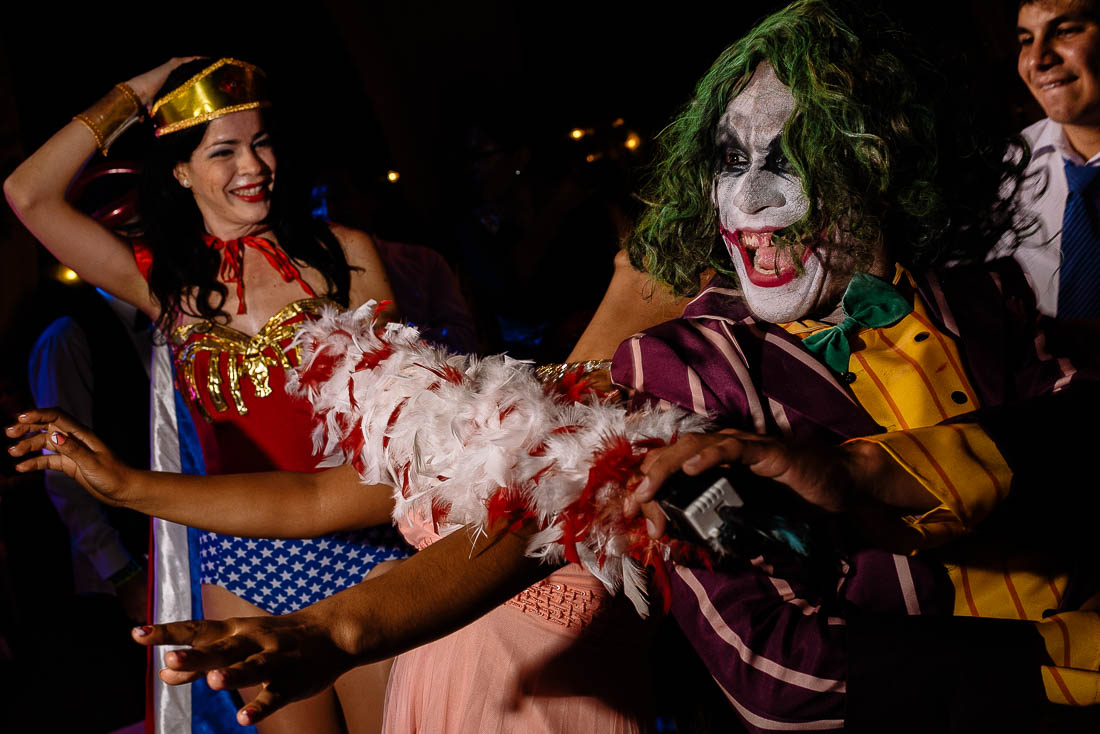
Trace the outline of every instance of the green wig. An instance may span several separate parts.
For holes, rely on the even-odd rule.
[[[950,85],[893,22],[864,3],[845,4],[844,0],[799,0],[767,18],[722,53],[699,82],[693,98],[662,133],[650,179],[641,196],[646,208],[628,245],[631,262],[686,296],[698,291],[700,275],[708,266],[733,276],[730,258],[719,240],[716,208],[712,193],[721,157],[716,135],[719,119],[760,63],[768,62],[791,92],[797,105],[784,130],[781,147],[811,204],[806,217],[774,236],[776,246],[793,247],[840,236],[865,258],[882,242],[895,260],[912,267],[982,259],[1001,234],[1012,228],[1012,211],[1000,194],[1006,182],[1017,181],[1029,155],[1006,161],[1007,138],[990,145],[980,140],[965,92],[953,78]]]

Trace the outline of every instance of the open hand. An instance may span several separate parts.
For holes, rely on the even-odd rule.
[[[97,499],[112,505],[124,505],[133,470],[118,460],[106,445],[91,431],[57,408],[29,410],[19,416],[17,424],[8,427],[5,432],[11,438],[21,439],[7,450],[12,456],[20,457],[32,452],[46,450],[56,453],[47,453],[24,460],[16,465],[16,471],[26,472],[50,469],[62,472],[76,480]]]
[[[349,646],[338,644],[335,632],[341,625],[328,623],[326,615],[312,607],[285,616],[239,618],[217,621],[189,621],[138,627],[133,630],[133,638],[142,645],[189,645],[190,649],[170,651],[165,656],[166,667],[159,672],[160,679],[171,685],[190,683],[205,675],[208,684],[215,690],[261,685],[261,692],[238,711],[237,720],[243,725],[255,724],[287,704],[310,696],[329,686],[341,675],[362,662],[349,652]]]

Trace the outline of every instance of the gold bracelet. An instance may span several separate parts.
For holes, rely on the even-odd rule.
[[[538,366],[535,370],[535,376],[542,382],[549,382],[562,379],[565,375],[579,369],[586,375],[596,371],[608,370],[611,364],[611,360],[587,360],[589,361],[550,364]]]
[[[126,82],[120,82],[115,85],[115,89],[116,89],[124,93],[133,102],[137,109],[139,116],[143,115],[146,109],[145,105],[135,91]]]
[[[87,127],[95,139],[97,147],[103,155],[107,155],[110,145],[127,129],[141,118],[144,108],[138,95],[126,83],[119,83],[109,93],[91,107],[72,119],[79,121]]]

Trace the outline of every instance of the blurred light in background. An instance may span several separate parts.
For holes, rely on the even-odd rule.
[[[391,182],[395,182],[399,180],[400,176],[399,172],[391,170],[387,173],[386,178]]]

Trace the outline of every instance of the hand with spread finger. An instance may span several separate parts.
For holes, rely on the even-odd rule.
[[[166,653],[161,679],[170,684],[190,683],[202,677],[215,689],[262,685],[264,689],[237,713],[241,724],[259,722],[286,704],[318,692],[353,667],[382,660],[440,638],[474,621],[551,572],[554,566],[526,556],[527,543],[537,527],[530,521],[516,531],[505,521],[470,540],[471,536],[462,530],[446,536],[380,576],[370,578],[302,610],[284,616],[181,622],[135,628],[133,638],[142,645],[190,645],[190,649]]]
[[[73,478],[98,499],[110,505],[125,506],[135,471],[118,460],[106,445],[90,430],[58,408],[29,410],[20,415],[16,424],[8,427],[5,432],[8,437],[20,439],[7,450],[12,456],[21,457],[36,451],[44,451],[41,455],[21,461],[14,467],[21,472],[48,470],[60,471]]]
[[[212,689],[219,690],[261,685],[262,691],[238,711],[237,720],[242,725],[255,724],[287,704],[310,696],[329,686],[342,674],[359,664],[347,645],[339,644],[333,631],[342,627],[323,618],[324,612],[312,607],[289,615],[200,621],[191,621],[136,627],[132,637],[142,645],[190,645],[189,649],[171,651],[165,654],[166,667],[159,672],[160,679],[171,685],[190,683],[204,676]]]

